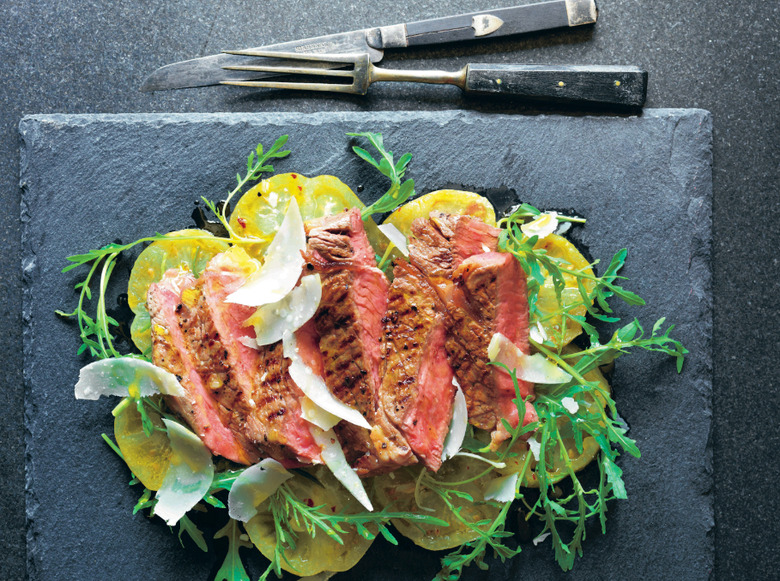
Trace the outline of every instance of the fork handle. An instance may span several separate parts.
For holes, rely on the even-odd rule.
[[[465,83],[461,87],[467,93],[508,95],[533,99],[551,99],[559,101],[600,103],[636,107],[640,107],[645,103],[647,86],[647,72],[636,67],[608,66],[532,65],[471,64],[466,67]]]

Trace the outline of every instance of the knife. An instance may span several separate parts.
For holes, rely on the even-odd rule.
[[[255,50],[306,53],[368,53],[371,62],[380,62],[384,49],[445,43],[503,36],[596,23],[597,17],[596,0],[554,0],[545,2],[425,20],[416,22],[359,30],[269,45],[247,50]],[[268,73],[253,73],[225,70],[225,66],[240,66],[253,62],[250,58],[227,54],[218,54],[170,64],[157,69],[142,83],[141,92],[215,85],[225,81],[237,81],[254,80],[268,76]]]

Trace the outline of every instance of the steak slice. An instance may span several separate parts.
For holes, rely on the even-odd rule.
[[[399,431],[389,422],[379,406],[379,399],[382,320],[386,311],[388,283],[383,273],[375,267],[374,253],[366,237],[359,210],[352,210],[306,223],[309,268],[321,274],[322,296],[319,308],[314,317],[314,327],[319,338],[324,380],[331,392],[343,402],[357,409],[373,428],[369,431],[343,421],[335,427],[347,459],[361,476],[385,472],[416,461],[407,442]]]
[[[451,215],[440,212],[431,212],[429,219],[419,218],[414,220],[411,227],[412,237],[409,242],[410,261],[428,277],[433,279],[438,278],[451,279],[454,271],[462,261],[472,255],[497,250],[498,237],[500,230],[472,217],[459,215]]]
[[[192,349],[193,342],[200,342],[203,337],[211,335],[213,326],[208,320],[201,320],[199,312],[194,307],[200,293],[195,289],[196,281],[191,273],[175,269],[165,272],[162,280],[149,286],[147,305],[152,321],[152,360],[154,364],[175,374],[187,394],[187,398],[167,397],[166,401],[171,409],[187,422],[211,452],[242,464],[251,464],[259,459],[258,451],[249,441],[230,429],[230,413],[217,399],[208,386],[212,377],[222,377],[227,371],[219,358],[213,358],[207,340],[204,344],[208,352],[204,352],[200,347]],[[199,336],[195,341],[190,339],[190,334]]]
[[[268,455],[289,467],[320,461],[320,449],[310,432],[308,424],[301,416],[300,398],[303,394],[288,374],[289,362],[284,358],[282,343],[254,348],[247,346],[255,336],[253,327],[244,325],[255,308],[225,302],[225,298],[242,286],[256,269],[255,263],[241,248],[235,248],[214,257],[203,272],[199,281],[202,292],[204,310],[212,320],[218,336],[213,339],[222,349],[220,354],[228,367],[228,372],[221,384],[215,381],[211,388],[221,404],[231,411],[231,427],[235,433],[244,435]]]
[[[441,454],[452,416],[455,388],[452,382],[453,374],[445,348],[446,326],[446,309],[435,291],[417,268],[405,262],[398,262],[394,269],[394,279],[390,287],[387,313],[384,319],[382,381],[379,393],[379,407],[384,410],[390,422],[399,429],[409,443],[414,453],[430,470],[437,471],[441,465]]]
[[[487,349],[493,334],[500,331],[525,353],[529,353],[528,332],[528,307],[525,275],[517,260],[510,253],[488,252],[467,257],[456,269],[453,276],[459,297],[450,309],[454,323],[451,339],[447,344],[451,356],[460,358],[461,364],[456,369],[456,375],[465,393],[471,424],[491,432],[493,448],[510,436],[500,419],[506,419],[512,428],[519,424],[518,409],[512,400],[517,397],[511,376],[497,366],[488,365]],[[518,379],[519,395],[524,399],[533,395],[533,384]],[[535,419],[535,411],[529,400],[525,402],[524,424]]]
[[[510,377],[498,368],[489,364],[487,349],[493,334],[503,329],[510,333],[509,338],[524,351],[528,353],[528,307],[525,275],[512,255],[497,252],[499,230],[474,218],[432,212],[429,219],[417,218],[412,225],[413,238],[409,242],[410,262],[421,270],[447,306],[447,336],[445,344],[450,363],[466,397],[470,424],[491,432],[492,446],[496,446],[509,436],[500,420],[506,418],[513,428],[519,421],[517,406],[512,401],[515,396],[514,387]],[[524,424],[535,419],[535,410],[529,401],[525,407]],[[532,385],[520,381],[521,396],[532,394]]]

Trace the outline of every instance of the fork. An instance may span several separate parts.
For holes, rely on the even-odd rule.
[[[594,66],[511,64],[469,64],[455,72],[435,70],[419,71],[380,68],[372,64],[367,53],[342,54],[309,54],[256,50],[224,51],[228,54],[269,59],[279,59],[290,63],[267,62],[255,65],[225,66],[225,70],[240,71],[249,73],[260,72],[294,76],[327,77],[331,82],[307,82],[303,80],[241,80],[221,81],[226,85],[251,87],[324,91],[365,95],[372,83],[382,81],[413,82],[456,85],[466,93],[506,95],[530,99],[550,99],[558,101],[600,103],[641,108],[646,98],[647,72],[637,67],[629,66]]]

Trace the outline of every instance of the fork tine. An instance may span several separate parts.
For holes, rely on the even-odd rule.
[[[222,68],[226,70],[249,72],[269,72],[283,74],[317,75],[322,76],[345,77],[353,78],[354,74],[352,70],[325,69],[306,67],[300,67],[290,66],[290,67],[270,65],[251,65],[239,66],[223,66]]]
[[[259,81],[221,81],[220,84],[234,86],[238,86],[256,88],[270,88],[300,90],[336,92],[356,94],[365,94],[356,88],[355,84],[348,84],[311,83],[289,82]]]

